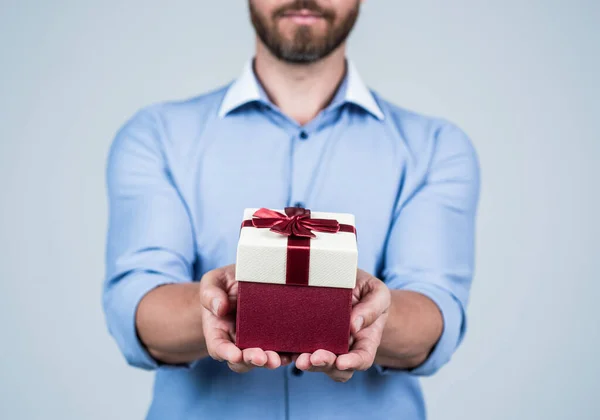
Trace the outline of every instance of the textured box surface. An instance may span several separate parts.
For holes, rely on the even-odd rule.
[[[337,354],[348,353],[352,289],[332,288],[245,282],[239,282],[238,287],[238,296],[236,345],[241,349],[258,347],[267,350],[296,353],[313,352],[319,349],[325,349]]]

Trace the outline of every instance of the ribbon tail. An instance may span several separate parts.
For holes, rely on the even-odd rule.
[[[302,222],[310,229],[330,233],[336,233],[340,230],[340,225],[338,221],[333,219],[307,219]]]

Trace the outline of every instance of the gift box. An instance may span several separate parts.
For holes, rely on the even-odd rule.
[[[258,209],[246,209],[237,248],[236,276],[238,283],[238,296],[236,322],[236,345],[241,349],[254,347],[281,352],[302,353],[325,349],[337,354],[348,353],[353,289],[356,281],[357,265],[357,246],[354,216],[350,214],[315,212],[306,209],[293,207],[284,210]]]

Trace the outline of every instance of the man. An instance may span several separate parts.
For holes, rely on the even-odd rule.
[[[143,109],[122,128],[112,145],[107,172],[110,213],[104,305],[109,328],[131,366],[157,370],[153,402],[147,417],[155,419],[213,418],[248,419],[321,418],[424,419],[425,411],[418,376],[432,374],[448,361],[464,336],[466,306],[473,272],[474,223],[479,184],[477,159],[468,137],[446,121],[416,115],[386,102],[366,88],[353,65],[346,60],[346,40],[359,14],[359,0],[249,0],[250,14],[257,35],[256,54],[237,81],[224,88],[186,101],[160,104]],[[324,350],[299,355],[281,354],[265,349],[238,349],[234,344],[237,287],[233,274],[240,219],[245,207],[282,208],[288,206],[356,214],[360,262],[351,321],[351,351],[338,357]]]

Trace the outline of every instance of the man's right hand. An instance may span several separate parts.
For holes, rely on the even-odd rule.
[[[206,272],[200,282],[200,301],[204,309],[202,319],[204,338],[209,355],[214,359],[220,361],[226,361],[231,370],[240,373],[246,372],[256,367],[265,367],[269,369],[275,369],[283,365],[291,363],[291,358],[286,355],[280,355],[273,351],[265,351],[259,348],[253,348],[241,350],[235,346],[235,328],[236,324],[235,311],[237,304],[237,294],[238,286],[235,277],[235,264]]]

